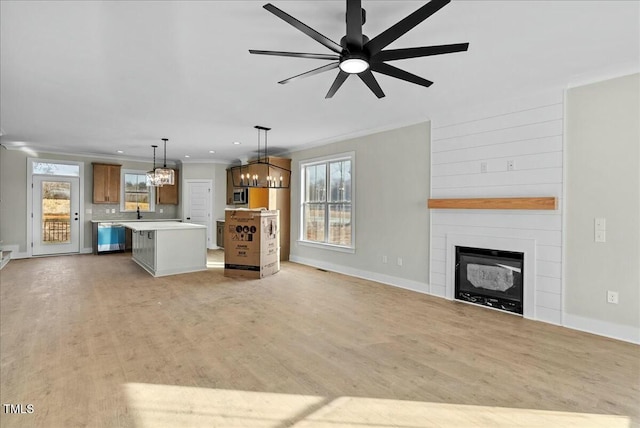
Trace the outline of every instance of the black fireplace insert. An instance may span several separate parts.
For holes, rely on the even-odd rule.
[[[524,253],[517,252],[456,246],[455,283],[455,299],[514,313],[523,314],[523,289]]]

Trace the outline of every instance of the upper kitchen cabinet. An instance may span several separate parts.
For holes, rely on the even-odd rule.
[[[93,163],[93,203],[119,203],[120,195],[120,182],[121,178],[120,173],[122,165],[97,163]]]
[[[233,195],[234,188],[233,183],[233,179],[231,169],[226,169],[227,175],[227,181],[226,200],[226,204],[228,205],[232,205],[234,204]]]
[[[179,170],[174,170],[174,185],[165,185],[161,187],[156,187],[156,204],[160,204],[179,205]]]

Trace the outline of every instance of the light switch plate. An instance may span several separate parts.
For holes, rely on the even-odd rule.
[[[594,222],[595,228],[595,230],[599,230],[604,231],[606,230],[606,219],[604,218],[595,218]]]
[[[481,162],[480,167],[481,174],[482,173],[486,173],[487,171],[487,162]]]
[[[595,233],[595,239],[594,237],[595,242],[602,243],[606,242],[606,232],[603,230],[596,230]]]

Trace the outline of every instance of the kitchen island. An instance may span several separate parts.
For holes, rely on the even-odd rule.
[[[132,259],[149,273],[155,277],[206,270],[207,259],[206,238],[206,226],[197,224],[166,221],[148,221],[146,222],[121,222],[117,224],[132,230]]]
[[[148,219],[111,219],[91,220],[92,226],[92,242],[93,254],[102,254],[114,252],[123,252],[131,249],[131,231],[122,232],[125,228],[119,223],[126,222],[148,222],[152,221],[159,222],[175,221],[179,222],[182,219]]]

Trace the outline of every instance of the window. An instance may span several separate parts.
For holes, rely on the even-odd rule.
[[[51,162],[33,161],[32,164],[32,174],[54,175],[65,176],[80,176],[80,168],[79,164],[75,163],[74,164],[58,163]]]
[[[151,212],[155,211],[154,194],[154,188],[151,186],[147,186],[146,179],[146,172],[130,170],[122,170],[122,186],[121,184],[122,193],[120,211],[138,211],[138,207],[141,212]]]
[[[354,249],[353,183],[354,153],[329,158],[312,160],[301,163],[301,175],[302,202],[301,213],[302,223],[300,240],[305,243],[310,243],[340,247],[348,249]]]

